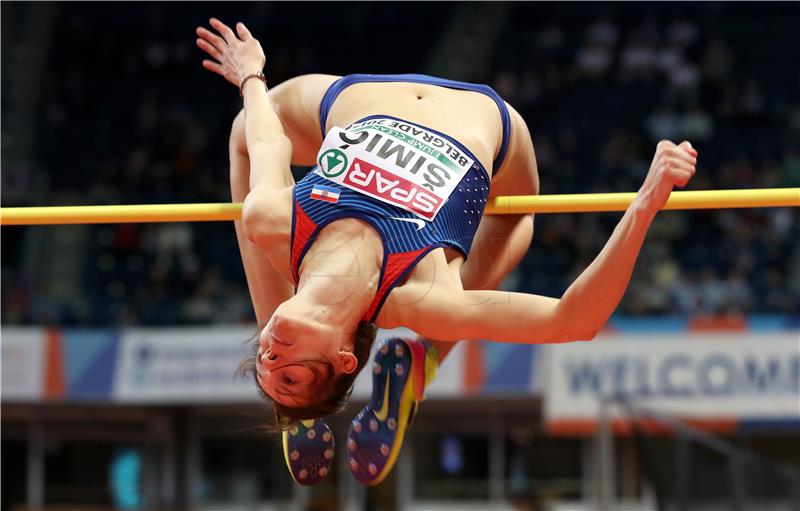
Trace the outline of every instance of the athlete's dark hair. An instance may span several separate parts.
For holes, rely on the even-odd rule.
[[[272,403],[275,414],[275,424],[265,426],[267,430],[277,431],[288,430],[300,420],[321,418],[336,413],[344,407],[352,391],[354,381],[369,359],[371,348],[376,336],[377,330],[375,324],[365,321],[361,321],[353,337],[353,353],[358,361],[356,369],[351,373],[340,375],[332,381],[324,381],[321,387],[320,400],[307,406],[299,407],[289,407],[276,402],[262,390],[256,377],[256,360],[259,344],[259,334],[254,335],[253,354],[243,361],[237,373],[242,376],[251,377],[255,383],[261,396],[267,401]],[[328,366],[326,373],[328,380],[333,376],[332,367]]]

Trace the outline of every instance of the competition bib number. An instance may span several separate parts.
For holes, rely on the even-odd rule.
[[[394,119],[384,118],[375,118],[353,124],[346,129],[332,128],[326,136],[319,153],[315,172],[326,179],[374,198],[407,210],[428,221],[432,220],[475,162],[447,139],[417,125]]]

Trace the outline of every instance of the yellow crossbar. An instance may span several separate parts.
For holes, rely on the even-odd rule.
[[[516,214],[532,212],[539,213],[565,213],[625,211],[635,197],[635,193],[598,193],[594,194],[574,194],[531,196],[508,196],[496,197],[486,210],[490,214]],[[800,207],[800,188],[775,188],[767,189],[681,191],[673,191],[662,210],[718,209],[770,207]]]
[[[0,208],[0,225],[34,225],[165,222],[229,221],[241,218],[242,205],[238,203],[208,203],[204,204],[169,204],[133,205],[30,207]],[[486,209],[486,214],[560,213],[624,211],[635,197],[635,193],[598,193],[584,194],[533,196],[501,196],[490,200]],[[800,188],[682,191],[673,192],[663,209],[670,210],[746,208],[769,207],[800,207]]]

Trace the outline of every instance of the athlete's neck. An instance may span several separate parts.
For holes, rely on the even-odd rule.
[[[322,231],[305,256],[301,265],[297,294],[320,309],[319,314],[346,328],[355,328],[369,307],[377,292],[383,253],[382,243],[377,233],[362,222],[354,219],[346,219],[335,222]]]

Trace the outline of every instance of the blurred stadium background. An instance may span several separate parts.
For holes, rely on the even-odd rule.
[[[392,476],[378,488],[362,489],[342,466],[310,492],[293,484],[284,468],[278,438],[259,429],[269,414],[250,383],[232,379],[255,327],[232,225],[226,223],[2,228],[2,510],[199,509],[525,509],[529,510],[604,509],[759,510],[800,509],[800,225],[797,208],[662,213],[652,228],[625,299],[599,341],[560,347],[460,344],[431,389]],[[227,132],[241,102],[234,88],[202,70],[193,30],[210,16],[247,22],[268,53],[267,75],[272,85],[303,73],[418,72],[490,84],[524,115],[533,134],[544,194],[637,190],[657,140],[689,138],[702,154],[692,189],[800,186],[800,8],[798,3],[93,3],[2,3],[2,206],[228,201]],[[509,289],[558,296],[602,247],[618,218],[617,214],[539,215],[532,250],[506,284]],[[359,379],[351,408],[331,420],[341,448],[348,422],[369,392],[368,381]]]

